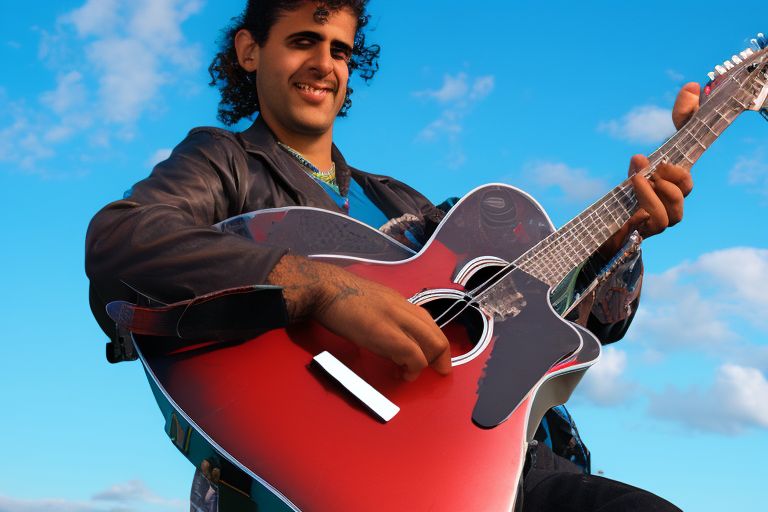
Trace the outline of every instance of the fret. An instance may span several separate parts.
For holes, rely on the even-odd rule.
[[[559,257],[555,257],[559,266],[558,270],[563,271],[564,276],[568,271],[569,265],[575,266],[579,264],[571,260],[574,248],[568,243],[564,236],[558,236],[557,240],[559,251]]]
[[[743,101],[738,98],[739,97],[734,96],[733,98],[736,103],[745,110],[747,110],[749,109],[749,105],[744,103]]]
[[[594,227],[598,230],[601,237],[606,237],[606,239],[610,237],[612,233],[610,228],[604,217],[598,214],[597,210],[593,210],[590,215],[592,219],[592,223]]]
[[[617,217],[613,214],[613,210],[608,207],[607,203],[604,203],[602,206],[608,213],[612,221],[615,225],[617,230],[623,225]],[[611,229],[610,227],[609,225],[609,229]]]
[[[683,158],[692,166],[695,162],[697,160],[689,158],[687,155],[683,155]]]
[[[608,223],[605,217],[599,215],[595,211],[595,215],[600,222],[604,226],[600,230],[600,235],[602,235],[606,240],[610,238],[620,227],[621,229],[621,224],[615,227]],[[605,230],[605,232],[602,231]]]
[[[729,118],[724,114],[720,112],[719,107],[714,109],[713,113],[717,114],[718,118],[716,119],[715,124],[713,128],[721,133],[729,126],[731,122]]]
[[[707,145],[702,142],[692,133],[690,133],[691,136],[694,142],[701,148],[705,150],[708,148],[708,145]]]
[[[654,172],[656,166],[659,163],[664,161],[677,162],[683,157],[683,151],[676,147],[671,147],[662,157],[659,162],[655,162],[650,166]]]
[[[730,79],[735,82],[738,86],[738,90],[742,90],[744,85],[749,81],[749,75],[743,75],[744,79],[743,81],[739,81],[738,78],[738,74],[733,73],[735,74],[731,74]],[[757,77],[753,77],[753,81],[757,79]]]
[[[579,244],[583,252],[581,254],[585,252],[590,255],[591,253],[588,246],[585,242],[585,236],[577,236],[580,234],[585,234],[590,236],[590,231],[582,225],[581,233],[573,233],[575,239]],[[575,264],[578,265],[584,258],[580,258],[578,263]]]
[[[673,144],[673,149],[677,151],[679,153],[681,158],[686,160],[691,164],[695,163],[694,162],[690,160],[690,159],[687,155],[678,145],[676,141],[674,145]],[[670,158],[669,160],[673,162],[678,162],[681,160],[678,158]]]
[[[634,193],[629,193],[626,191],[622,191],[622,194],[618,198],[619,204],[623,209],[623,216],[626,215],[630,216],[633,211],[636,204]]]
[[[690,121],[693,122],[699,122],[701,126],[705,127],[714,137],[715,138],[719,137],[720,134],[716,132],[710,127],[708,123],[706,123],[704,119],[694,119]]]

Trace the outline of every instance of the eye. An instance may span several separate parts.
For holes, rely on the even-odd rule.
[[[299,38],[294,38],[291,42],[294,47],[301,48],[309,48],[316,42],[310,38],[302,37]]]
[[[342,60],[348,63],[351,57],[351,52],[349,49],[341,47],[331,47],[331,54],[333,58],[338,60]]]

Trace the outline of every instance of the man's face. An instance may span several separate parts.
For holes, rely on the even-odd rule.
[[[316,9],[315,2],[306,2],[300,9],[284,13],[271,28],[268,38],[264,46],[254,48],[260,111],[266,122],[280,138],[292,135],[315,135],[330,134],[335,119],[345,100],[349,73],[347,64],[352,52],[357,21],[352,11],[346,8],[330,13],[325,24],[316,23],[314,16]]]

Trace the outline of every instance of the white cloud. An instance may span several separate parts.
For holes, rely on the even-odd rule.
[[[38,30],[41,34],[39,56],[56,74],[54,87],[35,98],[16,98],[7,100],[5,125],[0,124],[0,160],[26,172],[47,175],[44,161],[58,155],[66,142],[66,155],[57,162],[57,169],[64,167],[64,160],[108,146],[110,139],[128,140],[136,131],[136,125],[145,113],[161,107],[165,90],[201,65],[201,48],[187,42],[182,31],[182,23],[202,8],[201,0],[88,0],[79,7],[59,17],[54,31]],[[74,151],[71,145],[75,142],[84,146]]]
[[[443,84],[441,88],[437,90],[432,90],[418,91],[414,93],[415,96],[432,98],[443,103],[465,99],[469,91],[469,86],[467,82],[468,76],[464,73],[460,73],[455,76],[448,75],[444,75],[443,80]]]
[[[147,162],[147,166],[150,168],[165,160],[171,155],[172,149],[170,148],[162,148],[155,151],[150,157]]]
[[[696,287],[675,282],[667,286],[668,292],[664,293],[655,289],[663,279],[652,275],[644,278],[642,305],[638,311],[628,335],[630,339],[652,340],[654,344],[664,346],[667,350],[674,349],[698,347],[713,350],[738,337],[728,324],[728,308],[714,300],[704,298]]]
[[[659,142],[674,134],[675,128],[671,119],[671,110],[651,105],[635,107],[620,119],[602,122],[598,126],[598,131],[606,133],[616,138],[639,143],[654,143]]]
[[[469,97],[470,101],[478,101],[483,99],[491,93],[495,85],[495,81],[494,77],[489,75],[490,76],[483,76],[476,79],[473,84]]]
[[[462,129],[461,118],[464,117],[454,110],[444,110],[440,117],[436,119],[426,126],[419,134],[419,138],[423,140],[433,141],[442,135],[447,135],[449,139],[455,139],[461,133]]]
[[[0,512],[106,512],[107,509],[96,506],[89,502],[81,501],[83,502],[62,499],[50,498],[32,499],[26,500],[0,496]]]
[[[768,296],[765,292],[768,288],[768,249],[764,249],[748,247],[735,247],[708,253],[703,255],[686,270],[690,272],[702,273],[713,278],[721,287],[721,291],[745,306],[751,305],[755,309],[765,311],[768,307]]]
[[[414,96],[432,99],[444,107],[438,117],[419,132],[417,139],[424,141],[435,141],[445,138],[450,144],[450,149],[448,153],[448,166],[454,168],[459,167],[465,162],[466,158],[459,142],[459,136],[463,130],[463,123],[465,118],[476,104],[484,99],[493,91],[495,80],[491,75],[482,76],[472,79],[464,72],[454,75],[444,75],[442,86],[438,89],[414,92]]]
[[[55,153],[49,146],[43,142],[37,129],[37,120],[31,119],[16,109],[13,109],[13,122],[9,125],[0,129],[0,162],[8,162],[14,164],[18,170],[33,173],[38,161],[52,157]]]
[[[164,498],[151,491],[142,481],[137,480],[133,480],[124,483],[116,484],[105,490],[98,493],[93,496],[93,500],[100,501],[107,501],[125,503],[143,503],[173,508],[182,506],[185,503],[181,500]]]
[[[729,183],[733,185],[739,185],[746,186],[749,191],[768,197],[768,160],[765,156],[765,148],[758,148],[752,154],[739,157],[734,165],[729,172]]]
[[[90,36],[104,36],[116,29],[119,18],[118,10],[120,6],[119,0],[88,0],[84,5],[66,14],[62,17],[62,21],[72,23],[75,27],[79,36],[83,37]]]
[[[135,480],[113,486],[95,495],[89,500],[78,500],[58,498],[47,498],[23,499],[0,495],[0,512],[111,512],[152,511],[163,512],[171,510],[179,511],[189,509],[188,501],[180,499],[170,499],[159,496],[147,488],[143,482]]]
[[[200,65],[200,52],[197,47],[185,44],[180,25],[191,15],[200,10],[201,3],[176,0],[143,0],[131,3],[112,0],[90,0],[84,7],[62,17],[63,23],[73,23],[81,37],[96,36],[86,46],[86,56],[96,71],[99,86],[98,95],[101,101],[101,109],[108,121],[119,123],[132,123],[148,108],[157,97],[161,86],[172,82],[174,74],[180,70],[191,71]],[[129,23],[112,25],[116,17],[122,20],[128,19]],[[104,26],[113,28],[104,31]]]
[[[587,371],[576,391],[579,395],[596,404],[604,406],[611,406],[626,402],[631,398],[635,390],[635,386],[627,380],[624,375],[627,365],[627,353],[612,347],[604,349],[600,360]]]
[[[668,78],[675,82],[682,82],[685,78],[685,76],[681,73],[673,69],[667,69],[666,72],[665,72]]]
[[[88,56],[99,72],[99,95],[102,111],[107,121],[118,123],[130,123],[135,121],[157,95],[160,86],[167,82],[167,78],[159,69],[158,56],[137,40],[128,38],[122,39],[107,39],[94,42],[88,49]]]
[[[42,95],[40,99],[43,104],[47,106],[54,112],[61,115],[75,108],[80,108],[86,99],[86,90],[83,81],[82,74],[76,71],[72,71],[58,76],[56,89],[47,92]]]
[[[709,388],[693,387],[686,390],[670,387],[663,392],[652,396],[649,411],[655,416],[674,421],[691,428],[728,434],[738,434],[749,428],[768,428],[768,381],[760,371],[754,368],[725,363],[718,370],[714,383]]]
[[[558,162],[539,161],[529,163],[523,168],[525,179],[541,187],[551,187],[560,189],[565,199],[572,202],[579,202],[595,199],[608,190],[608,185],[603,180],[592,178],[586,169],[570,167],[566,164]]]
[[[760,333],[768,334],[768,319],[764,313],[768,305],[768,299],[764,292],[768,287],[768,249],[749,247],[735,247],[704,254],[694,261],[680,264],[659,275],[646,275],[644,284],[642,305],[628,334],[629,339],[642,340],[665,350],[691,348],[711,354],[720,354],[726,351],[739,361],[749,361],[750,355],[756,358],[753,363],[768,368],[767,349],[740,334],[748,326]]]

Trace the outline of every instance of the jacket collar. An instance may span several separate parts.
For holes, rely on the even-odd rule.
[[[261,116],[258,116],[251,126],[239,134],[246,152],[262,154],[273,163],[277,171],[285,176],[288,169],[295,168],[296,160],[285,151],[278,146],[276,137]],[[351,171],[341,153],[334,143],[332,147],[332,159],[336,166],[336,181],[342,195],[347,196]]]

